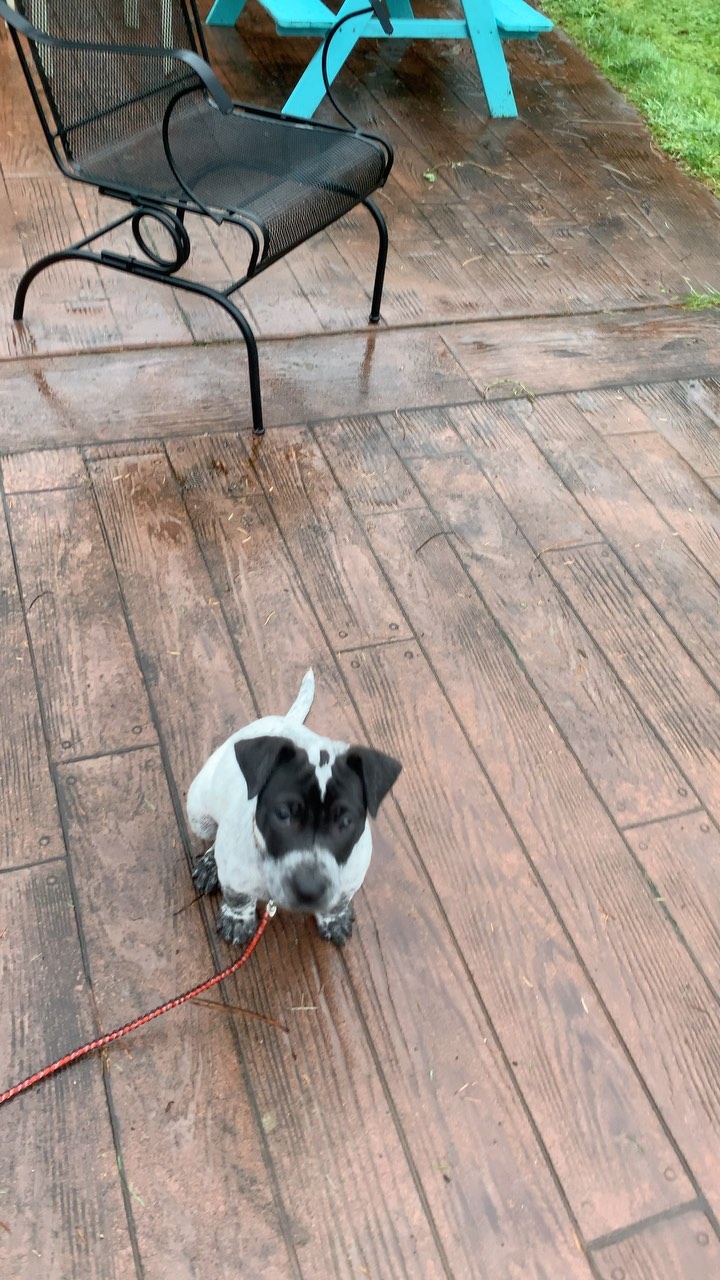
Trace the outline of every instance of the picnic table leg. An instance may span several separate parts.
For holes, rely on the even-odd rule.
[[[246,0],[215,0],[206,20],[206,25],[229,26],[234,26],[245,5]]]
[[[491,117],[516,117],[518,114],[498,27],[490,0],[461,0],[469,33],[478,66]]]
[[[285,104],[283,109],[286,113],[307,118],[312,116],[325,95],[325,88],[321,71],[322,45],[314,55]],[[331,84],[372,20],[364,16],[354,21],[348,21],[334,36],[329,47],[327,67],[328,78]],[[352,13],[357,7],[357,0],[345,0],[339,11],[335,20],[339,20],[346,13]]]

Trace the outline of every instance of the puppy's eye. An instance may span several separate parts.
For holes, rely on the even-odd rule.
[[[341,814],[340,814],[337,820],[337,824],[340,830],[348,830],[353,824],[353,816],[346,812]]]
[[[282,804],[277,806],[274,812],[274,816],[278,822],[285,824],[290,823],[292,816],[290,806],[286,804]]]

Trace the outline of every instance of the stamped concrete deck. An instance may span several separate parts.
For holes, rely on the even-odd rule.
[[[720,331],[716,312],[683,309],[677,298],[718,286],[719,206],[654,150],[640,120],[560,36],[510,50],[521,121],[489,121],[467,49],[365,47],[342,78],[345,102],[395,144],[398,160],[383,200],[393,239],[382,327],[366,330],[374,230],[359,214],[302,249],[247,290],[247,309],[260,331],[268,436],[251,441],[244,356],[222,315],[126,278],[61,267],[33,287],[24,329],[8,322],[14,284],[27,261],[92,226],[97,200],[52,170],[4,35],[0,39],[0,441],[4,511],[0,532],[0,824],[0,1087],[196,982],[230,957],[214,935],[212,904],[194,902],[183,803],[188,783],[214,743],[257,713],[284,709],[311,663],[319,686],[311,724],[397,752],[406,768],[382,815],[353,940],[343,953],[319,941],[312,924],[279,915],[249,965],[223,990],[58,1076],[0,1112],[0,1272],[10,1280],[316,1280],[320,1278],[538,1280],[709,1280],[720,1275],[720,506]],[[210,33],[217,64],[236,97],[279,104],[308,54],[305,43],[277,39],[251,5],[235,31]],[[194,269],[220,282],[237,261],[232,237],[199,227]]]

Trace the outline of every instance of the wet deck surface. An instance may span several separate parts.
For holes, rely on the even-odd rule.
[[[653,149],[639,120],[561,38],[510,50],[521,122],[489,121],[467,49],[368,47],[349,63],[344,100],[395,144],[398,163],[382,200],[393,241],[381,329],[366,330],[375,229],[358,214],[306,246],[247,289],[248,312],[260,333],[268,436],[250,439],[245,357],[220,313],[126,278],[63,266],[33,286],[24,330],[8,323],[13,287],[26,262],[92,226],[97,199],[52,170],[4,36],[0,41],[0,433],[4,518],[0,528],[0,645],[4,676],[0,766],[0,1087],[196,982],[232,957],[215,937],[213,903],[195,903],[183,806],[188,783],[214,744],[259,712],[283,711],[310,664],[318,684],[312,726],[397,753],[406,767],[382,814],[353,939],[343,953],[318,939],[313,923],[277,916],[251,963],[224,990],[225,1003],[281,1022],[288,1031],[223,1007],[189,1006],[12,1103],[0,1115],[0,1265],[7,1280],[476,1277],[492,1280],[707,1280],[720,1275],[720,656],[720,335],[717,314],[678,308],[677,295],[718,285],[718,206]],[[274,39],[252,6],[235,31],[211,34],[217,64],[237,97],[280,104],[308,53],[305,43]],[[194,270],[219,283],[239,261],[231,237],[199,227]]]

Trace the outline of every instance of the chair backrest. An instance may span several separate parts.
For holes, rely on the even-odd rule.
[[[196,79],[184,64],[167,57],[142,57],[122,52],[129,47],[191,50],[206,59],[207,51],[195,0],[15,0],[14,9],[41,31],[58,39],[113,46],[116,51],[106,52],[51,47],[29,40],[30,58],[14,32],[13,37],[42,122],[61,167],[65,167],[57,151],[58,144],[73,170],[85,159],[160,125],[167,105],[177,92]]]

